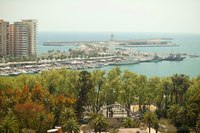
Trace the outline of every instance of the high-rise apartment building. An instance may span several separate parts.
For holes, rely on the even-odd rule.
[[[23,22],[16,22],[14,23],[15,31],[15,55],[25,56],[28,55],[29,40],[28,35],[28,25],[26,24],[21,23]]]
[[[33,54],[36,54],[36,45],[37,41],[36,43],[37,35],[37,20],[33,20],[33,19],[31,20],[22,20],[22,22],[23,24],[28,26],[28,52],[29,56],[31,54],[35,55]]]
[[[4,21],[2,21],[3,22],[4,22],[4,30],[2,30],[2,34],[5,36],[6,34],[7,40],[5,44],[5,39],[4,38],[4,43],[2,43],[2,53],[1,51],[0,56],[6,56],[4,55],[15,56],[23,56],[32,55],[36,55],[37,31],[37,20],[23,20],[19,22],[14,22],[14,24],[9,24],[7,21],[7,28],[5,25],[6,22]],[[2,22],[0,20],[0,25],[1,23]]]
[[[16,52],[16,47],[15,43],[16,45],[15,38],[15,28],[14,24],[10,24],[8,28],[9,37],[8,38],[9,42],[8,43],[8,47],[9,51],[8,49],[8,55],[13,56],[17,55],[15,54]]]
[[[4,56],[8,55],[8,34],[9,36],[8,30],[9,22],[2,20],[0,20],[0,56]]]

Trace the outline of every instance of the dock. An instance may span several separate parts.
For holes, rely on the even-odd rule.
[[[111,42],[111,41],[115,43],[116,44],[126,46],[138,46],[136,47],[140,46],[144,47],[151,46],[160,46],[158,47],[165,46],[177,46],[177,45],[171,42],[172,38],[154,38],[150,39],[145,39],[129,40],[113,40],[103,41],[105,40],[99,41],[90,41],[92,40],[86,41],[49,41],[43,42],[43,45],[46,46],[61,46],[74,45],[79,46],[85,44],[107,44]]]

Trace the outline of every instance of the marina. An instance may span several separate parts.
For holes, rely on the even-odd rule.
[[[39,72],[55,69],[62,69],[60,68],[75,70],[83,70],[99,68],[103,68],[107,66],[111,66],[132,65],[145,62],[151,62],[172,61],[180,61],[186,58],[179,54],[173,54],[171,53],[167,56],[162,56],[162,57],[156,54],[144,54],[140,54],[132,56],[114,56],[100,57],[82,58],[78,58],[66,59],[60,60],[62,59],[56,60],[55,59],[49,60],[30,61],[28,62],[15,62],[1,63],[0,66],[0,76],[17,76],[21,74],[32,74],[41,73]]]
[[[164,40],[163,36],[168,40],[177,46],[168,47],[162,46],[164,47],[136,47],[120,45],[119,42],[115,42],[115,39],[107,39],[108,41],[104,38],[102,38],[109,35],[106,33],[87,33],[81,34],[81,39],[75,39],[75,34],[65,33],[65,36],[63,35],[63,39],[57,36],[62,36],[62,34],[53,33],[46,34],[45,38],[40,32],[39,37],[38,54],[39,59],[37,61],[11,62],[0,62],[0,72],[1,76],[6,76],[13,75],[26,74],[30,74],[39,73],[43,71],[62,68],[66,69],[77,70],[87,70],[91,71],[94,70],[99,69],[107,71],[111,70],[113,67],[118,66],[123,70],[130,70],[130,71],[149,76],[167,76],[171,75],[175,73],[182,73],[190,75],[192,77],[197,76],[200,72],[198,67],[200,62],[199,53],[199,44],[200,40],[198,35],[194,36],[189,35],[165,34],[154,34],[154,37],[163,39]],[[135,36],[135,38],[131,38],[129,33],[114,34],[118,40],[148,40],[143,38],[154,38],[150,35],[144,35],[139,33],[131,35]],[[51,46],[44,46],[43,43],[51,38],[55,38],[59,38],[60,41],[54,40],[48,42],[74,42],[73,40],[79,40],[75,42],[88,42],[80,45],[75,45]],[[94,35],[93,39],[98,41],[87,41],[91,39],[91,35]],[[66,39],[68,35],[71,39]],[[85,39],[86,41],[80,41]],[[190,67],[191,63],[193,67]],[[92,44],[87,44],[89,42]],[[98,52],[95,50],[99,50]]]

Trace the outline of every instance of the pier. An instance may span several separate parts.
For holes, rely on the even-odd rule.
[[[116,44],[126,46],[133,46],[137,47],[139,46],[143,47],[156,46],[160,46],[158,47],[165,46],[179,46],[171,42],[172,38],[158,38],[146,39],[130,40],[113,40],[113,37],[111,40],[105,41],[47,41],[42,44],[45,46],[60,46],[71,45],[75,45],[79,46],[83,44],[107,44],[111,42],[114,42]]]

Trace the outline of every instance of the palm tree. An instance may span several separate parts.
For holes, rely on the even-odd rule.
[[[97,132],[101,133],[102,129],[108,128],[106,127],[109,125],[108,121],[104,116],[103,114],[92,114],[89,120],[89,124],[91,128],[93,128],[95,132]]]
[[[200,114],[199,114],[197,120],[196,127],[196,129],[197,127],[196,132],[200,132]]]
[[[122,125],[126,128],[135,128],[139,127],[138,123],[137,123],[129,117],[128,117],[124,119],[122,123]]]
[[[72,132],[77,133],[78,133],[80,129],[80,127],[77,122],[77,121],[73,119],[69,119],[64,125],[63,128],[69,133],[74,133]]]
[[[175,125],[178,124],[180,124],[184,126],[184,127],[189,125],[194,127],[196,122],[195,121],[197,116],[196,115],[196,111],[198,111],[198,107],[197,105],[193,103],[189,104],[185,103],[185,105],[183,106],[177,105],[179,104],[175,104],[171,106],[170,107],[168,111],[170,113],[168,114],[169,118],[171,118]]]
[[[178,90],[177,86],[178,80],[178,74],[176,74],[172,76],[172,81],[173,87],[172,92],[175,96],[175,99],[177,105],[178,94]],[[173,98],[172,96],[171,103],[173,102],[173,100],[172,102]]]
[[[76,120],[76,115],[73,109],[69,108],[64,108],[61,112],[60,119],[59,120],[59,124],[63,125],[64,123],[70,119],[72,119]]]
[[[156,131],[156,133],[158,132],[159,124],[157,119],[155,122],[154,120],[153,126]]]
[[[151,112],[147,112],[145,113],[144,114],[143,121],[148,124],[149,128],[149,133],[151,132],[150,127],[151,129],[151,125],[152,125],[157,121],[158,121],[156,114]]]
[[[179,120],[184,125],[182,126],[190,125],[188,124],[195,126],[194,123],[194,119],[195,121],[196,116],[195,112],[198,110],[194,104],[185,104],[185,105],[181,107],[177,113],[178,113],[177,116],[177,117]]]
[[[173,75],[171,79],[172,79],[173,89],[173,91],[175,95],[175,103],[178,104],[183,105],[183,104],[186,100],[185,94],[189,87],[189,77],[185,75],[181,74],[181,75],[176,74],[174,75]]]
[[[172,120],[176,125],[176,121],[179,109],[180,109],[180,106],[177,104],[173,104],[175,105],[171,105],[168,111],[168,115],[171,120],[172,118]]]
[[[167,109],[168,109],[169,97],[172,99],[173,95],[172,91],[171,88],[172,90],[171,82],[167,79],[163,81],[163,90],[164,104],[164,108]],[[170,95],[171,92],[171,97]]]
[[[0,132],[3,133],[19,133],[19,128],[17,119],[13,116],[9,114],[3,119],[3,120],[0,125]]]

